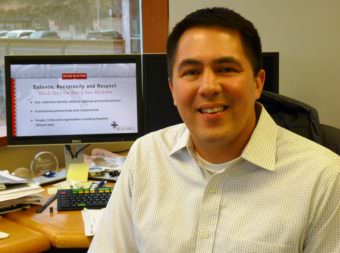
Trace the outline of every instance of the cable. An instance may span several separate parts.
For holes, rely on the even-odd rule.
[[[65,148],[69,153],[72,159],[74,159],[75,158],[73,153],[71,149],[71,145],[65,145]]]
[[[74,157],[75,158],[77,158],[80,152],[81,152],[86,148],[91,145],[89,144],[85,144],[87,145],[82,146],[80,149],[75,152]]]

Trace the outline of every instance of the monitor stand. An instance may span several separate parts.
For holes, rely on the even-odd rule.
[[[84,150],[90,145],[88,144],[79,144],[73,145],[76,147],[72,147],[70,144],[66,144],[65,146],[64,144],[64,149],[65,165],[66,170],[70,164],[75,163],[84,163]]]

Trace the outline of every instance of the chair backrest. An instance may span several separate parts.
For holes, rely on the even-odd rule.
[[[323,138],[319,120],[318,113],[316,109],[306,104],[296,100],[273,92],[263,91],[259,102],[263,104],[267,110],[276,122],[279,125],[296,133],[323,145]]]
[[[320,125],[322,132],[323,138],[323,142],[324,146],[325,146],[333,151],[339,155],[340,155],[340,129],[336,128],[335,127],[323,124],[320,124]]]

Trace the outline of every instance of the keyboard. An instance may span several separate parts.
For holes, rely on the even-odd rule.
[[[98,209],[106,207],[108,201],[112,192],[112,187],[100,187],[95,189],[89,188],[91,189],[62,189],[58,190],[57,195],[57,207],[58,211],[63,211],[82,210],[83,208],[94,209]]]

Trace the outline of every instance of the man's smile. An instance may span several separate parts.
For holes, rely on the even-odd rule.
[[[201,113],[205,113],[212,114],[221,112],[225,111],[228,107],[227,105],[221,105],[219,106],[207,106],[199,108],[198,111]]]

